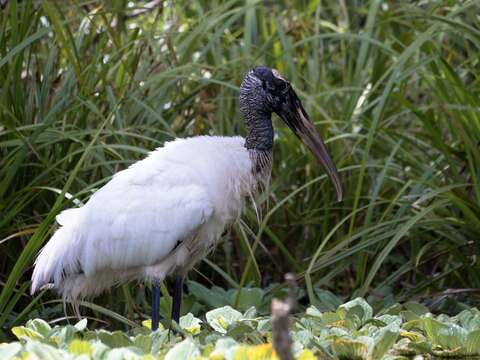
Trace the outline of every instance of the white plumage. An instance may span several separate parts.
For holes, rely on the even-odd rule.
[[[240,108],[247,132],[246,138],[204,136],[175,140],[154,151],[145,159],[114,175],[113,179],[95,193],[84,207],[64,211],[57,218],[60,227],[38,256],[32,278],[32,293],[51,281],[64,299],[73,300],[98,293],[118,283],[135,279],[152,279],[152,330],[158,329],[159,283],[168,275],[174,275],[174,289],[172,305],[172,319],[179,320],[183,279],[190,268],[216,244],[225,228],[233,223],[241,213],[244,198],[252,194],[259,185],[269,180],[272,163],[272,153],[274,136],[271,118],[272,111],[277,113],[296,135],[312,152],[328,173],[335,187],[338,199],[343,198],[339,175],[326,147],[296,94],[286,80],[274,70],[264,67],[258,67],[248,71],[240,88]]]
[[[150,153],[148,157],[115,174],[112,180],[96,192],[83,207],[64,211],[56,217],[61,226],[44,248],[37,259],[32,280],[32,292],[52,280],[60,293],[67,299],[74,299],[88,295],[96,294],[118,282],[134,279],[155,278],[161,280],[174,271],[185,272],[218,241],[225,227],[234,222],[240,214],[244,197],[255,188],[256,180],[252,172],[252,162],[242,137],[223,137],[202,136],[172,141]]]

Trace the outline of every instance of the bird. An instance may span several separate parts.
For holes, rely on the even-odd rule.
[[[274,130],[272,123],[272,113],[276,114],[311,152],[325,170],[334,186],[338,201],[342,200],[343,190],[339,174],[326,146],[292,86],[277,70],[264,66],[258,66],[246,71],[239,90],[239,109],[245,125],[246,136],[197,136],[175,139],[149,153],[147,157],[114,174],[111,180],[95,192],[82,207],[63,210],[56,218],[59,227],[36,257],[31,283],[31,294],[45,287],[53,287],[65,301],[75,302],[79,299],[96,296],[113,286],[133,280],[152,282],[151,330],[159,329],[160,283],[170,276],[173,280],[171,319],[179,323],[180,310],[184,280],[189,270],[212,250],[221,238],[223,232],[228,229],[239,219],[248,198],[259,192],[270,179],[273,161]]]

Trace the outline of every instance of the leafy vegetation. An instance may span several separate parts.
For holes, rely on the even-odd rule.
[[[50,291],[31,297],[28,293],[30,271],[35,255],[52,234],[55,215],[65,207],[80,206],[117,171],[144,157],[148,151],[174,138],[203,134],[242,134],[244,130],[237,111],[238,86],[246,69],[262,63],[278,69],[291,81],[326,140],[342,175],[346,194],[344,202],[338,204],[328,181],[296,139],[278,121],[273,178],[270,188],[262,197],[262,216],[259,222],[251,207],[218,249],[191,274],[183,312],[201,313],[227,304],[243,313],[242,301],[251,296],[262,316],[268,312],[269,299],[282,291],[282,274],[292,270],[305,290],[298,293],[300,304],[320,307],[328,288],[346,300],[362,296],[374,304],[381,299],[407,301],[413,298],[427,302],[433,311],[457,312],[478,301],[480,236],[480,110],[478,2],[445,0],[409,2],[363,1],[215,1],[167,2],[140,15],[144,2],[53,1],[9,0],[0,11],[0,320],[0,338],[11,338],[10,329],[36,317],[51,321],[65,321],[63,307]],[[115,289],[108,295],[82,304],[82,314],[88,316],[90,329],[107,327],[127,329],[147,318],[149,287],[132,283]],[[345,341],[357,341],[357,333],[348,329]],[[164,290],[163,313],[168,315],[169,297]],[[443,352],[454,348],[429,338]],[[359,348],[376,351],[361,339]],[[432,329],[443,329],[437,322],[428,320]],[[400,333],[411,320],[401,319]],[[428,332],[419,325],[420,334],[428,339]],[[232,290],[209,289],[213,284]]]
[[[147,320],[142,328],[133,329],[128,335],[120,331],[88,330],[86,318],[73,325],[51,327],[48,323],[40,319],[29,320],[25,325],[11,329],[19,341],[0,345],[0,358],[25,358],[29,356],[52,359],[67,359],[82,355],[94,359],[225,359],[246,360],[277,359],[270,342],[272,327],[269,317],[258,316],[254,306],[243,313],[227,305],[207,312],[203,321],[189,313],[182,317],[175,333],[167,328],[151,332]],[[303,315],[296,318],[292,325],[293,349],[296,358],[304,360],[323,359],[359,359],[363,360],[386,359],[406,359],[416,355],[453,356],[480,356],[480,311],[476,309],[465,310],[453,317],[443,316],[434,317],[424,306],[417,303],[397,304],[374,316],[372,307],[362,298],[357,298],[338,307],[335,311],[322,312],[312,305]]]

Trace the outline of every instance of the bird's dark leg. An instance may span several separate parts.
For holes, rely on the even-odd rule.
[[[182,298],[183,278],[183,277],[179,276],[174,278],[174,285],[172,303],[172,313],[171,317],[173,321],[177,322],[177,325],[179,322]]]
[[[154,331],[158,329],[159,321],[159,317],[160,295],[160,283],[158,280],[154,279],[152,282],[152,312],[151,327],[152,331]]]

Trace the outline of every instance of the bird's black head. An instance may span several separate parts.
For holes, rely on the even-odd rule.
[[[290,83],[284,78],[280,74],[277,70],[268,68],[268,67],[261,66],[253,69],[253,76],[254,76],[261,81],[261,85],[268,103],[270,105],[272,112],[276,112],[281,109],[282,104],[288,102],[289,94],[292,90]]]
[[[276,113],[305,145],[309,148],[324,168],[331,179],[337,192],[337,198],[341,200],[343,193],[338,172],[320,136],[305,110],[300,100],[290,84],[277,70],[263,66],[259,66],[247,72],[240,88],[240,109],[244,117],[248,133],[246,144],[247,148],[254,148],[261,149],[273,146],[273,130],[270,118],[272,112]]]
[[[290,83],[280,75],[278,71],[264,66],[259,66],[249,71],[246,75],[240,89],[240,100],[243,100],[259,110],[263,110],[267,112],[277,112],[281,107],[282,103],[286,103],[288,101],[289,93],[292,89]]]

